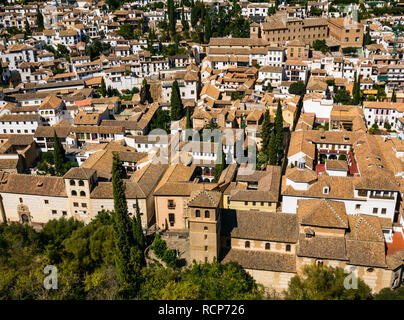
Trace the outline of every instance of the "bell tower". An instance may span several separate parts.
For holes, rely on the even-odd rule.
[[[190,243],[190,251],[191,261],[204,262],[212,262],[214,258],[218,258],[220,247],[220,208],[222,205],[222,193],[217,191],[197,190],[192,192],[188,203],[189,217]]]
[[[260,38],[260,25],[258,23],[254,22],[255,23],[250,24],[250,38],[252,39],[256,39]]]

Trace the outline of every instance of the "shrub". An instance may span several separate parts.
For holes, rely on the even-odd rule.
[[[167,266],[174,267],[178,266],[177,265],[177,256],[175,250],[169,249],[165,251],[162,258],[163,261],[166,262]]]
[[[340,155],[338,158],[338,160],[347,160],[347,159],[346,155]]]
[[[167,246],[166,241],[165,241],[161,238],[160,234],[156,234],[154,242],[152,247],[155,253],[158,258],[162,259],[164,254],[167,249]]]

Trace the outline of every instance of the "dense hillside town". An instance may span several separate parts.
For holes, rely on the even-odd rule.
[[[84,227],[105,223],[101,239],[108,239],[112,226],[104,221],[114,220],[115,247],[107,240],[101,250],[117,250],[115,257],[116,274],[123,283],[138,283],[125,259],[132,254],[131,243],[138,250],[132,270],[156,260],[168,267],[181,260],[184,267],[219,263],[225,268],[234,262],[268,293],[290,297],[294,279],[305,274],[309,268],[336,268],[356,275],[373,295],[387,289],[399,290],[404,284],[404,1],[329,0],[313,1],[266,0],[258,1],[236,0],[138,0],[127,2],[120,0],[57,0],[34,2],[9,0],[0,2],[0,221],[4,225],[21,224],[39,233],[61,220]],[[248,294],[239,294],[239,299],[258,297],[256,289]],[[72,238],[62,244],[74,255]],[[161,293],[143,293],[142,298],[154,298]],[[49,259],[64,260],[55,250]],[[143,285],[137,284],[133,290],[147,291]],[[123,234],[133,227],[133,236]],[[171,300],[177,296],[160,294]]]

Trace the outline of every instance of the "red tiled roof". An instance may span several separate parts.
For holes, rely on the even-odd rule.
[[[325,164],[318,164],[316,165],[316,169],[315,169],[317,174],[322,173],[320,172],[324,172],[326,171],[325,168]]]
[[[88,99],[80,100],[75,102],[75,105],[78,106],[82,106],[91,105],[92,101],[92,99],[90,98]]]
[[[387,243],[387,255],[393,254],[393,253],[404,249],[404,239],[402,234],[400,233],[402,232],[394,232],[392,239],[394,241],[391,243]],[[403,230],[404,232],[404,229]]]
[[[351,175],[359,173],[359,172],[356,161],[355,162],[355,158],[352,152],[352,150],[351,152],[350,150],[348,158],[352,160],[352,162],[349,166],[349,174],[351,174]]]

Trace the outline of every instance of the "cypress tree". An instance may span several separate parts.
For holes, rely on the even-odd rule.
[[[364,46],[366,46],[370,44],[371,44],[372,40],[371,42],[370,29],[368,26],[367,31],[364,37]]]
[[[134,217],[134,219],[132,223],[133,229],[133,234],[135,243],[137,244],[140,250],[144,253],[145,245],[145,235],[144,237],[141,221],[140,207],[139,206],[138,199],[136,196],[136,217]]]
[[[395,88],[393,88],[392,99],[391,97],[391,102],[394,102],[395,104],[396,100],[396,93]]]
[[[360,88],[359,79],[357,78],[357,74],[355,71],[355,78],[353,88],[353,102],[352,100],[353,105],[358,105],[360,102]]]
[[[221,154],[221,159],[217,159],[216,161],[215,168],[214,182],[218,182],[220,178],[222,172],[225,168],[226,165],[225,160],[226,162],[226,157],[223,150],[223,149],[221,141],[218,145],[217,155]]]
[[[105,97],[107,94],[106,83],[105,85],[104,77],[102,77],[101,83],[101,87],[100,92],[103,97]]]
[[[176,121],[181,119],[183,115],[183,106],[182,102],[179,88],[177,80],[176,79],[173,83],[171,95],[170,111],[171,121]]]
[[[262,136],[262,150],[267,153],[268,151],[270,136],[271,127],[270,120],[269,110],[267,109],[265,112],[262,127],[261,138]]]
[[[188,106],[186,113],[186,129],[192,129],[192,121],[191,121],[189,108]]]
[[[67,161],[64,148],[63,147],[56,133],[56,131],[54,131],[54,149],[53,154],[54,160],[55,170],[57,174],[61,175],[64,173],[63,170],[63,166]]]
[[[31,31],[29,24],[27,19],[26,18],[24,23],[25,27],[25,31],[24,33],[26,39],[28,35],[29,37],[32,34]]]
[[[276,165],[277,161],[277,148],[275,132],[274,129],[271,133],[269,144],[269,163],[272,165]]]
[[[275,135],[276,145],[277,159],[281,159],[283,156],[283,139],[284,135],[283,130],[283,122],[282,107],[280,103],[281,102],[278,102],[277,113],[276,111],[275,122]]]
[[[212,31],[211,20],[209,14],[206,14],[205,25],[205,42],[208,43],[209,43],[211,36]]]
[[[43,31],[44,27],[44,19],[42,14],[39,9],[38,7],[37,9],[37,13],[36,20],[38,28],[38,31],[41,32]]]
[[[145,104],[147,102],[145,101],[150,102],[149,99],[148,88],[148,84],[146,79],[144,78],[142,82],[142,85],[140,93],[140,102],[141,104]]]
[[[0,57],[0,84],[3,84],[4,81],[3,76],[3,69],[2,64],[2,60]]]
[[[114,253],[116,272],[119,279],[121,281],[122,295],[126,297],[131,295],[137,284],[135,269],[135,259],[139,252],[136,252],[134,245],[133,231],[132,222],[128,214],[128,210],[125,192],[125,185],[122,179],[124,173],[124,169],[116,153],[113,155],[112,182],[114,202],[114,211],[113,218],[114,236],[115,248]]]
[[[167,3],[167,7],[169,24],[169,28],[173,35],[176,31],[176,25],[175,12],[175,8],[173,0],[168,0]]]
[[[184,8],[182,8],[181,19],[181,21],[183,28],[184,31],[188,31],[189,30],[189,26],[188,23],[185,18],[184,12]]]

